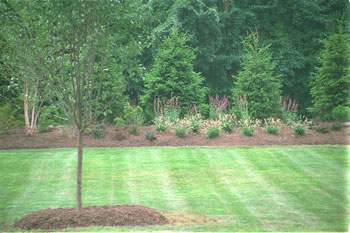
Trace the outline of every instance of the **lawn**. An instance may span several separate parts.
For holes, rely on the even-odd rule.
[[[165,148],[107,148],[85,149],[83,171],[83,205],[136,204],[149,206],[161,212],[170,219],[176,219],[176,224],[162,226],[127,228],[101,227],[93,227],[77,229],[68,229],[67,231],[143,231],[169,230],[178,231],[338,231],[343,232],[348,230],[349,220],[349,166],[349,146],[270,146],[268,147],[189,147]],[[0,151],[0,230],[16,230],[9,225],[15,220],[33,211],[46,208],[71,207],[75,205],[76,150],[72,149],[41,149],[39,150],[18,150]]]

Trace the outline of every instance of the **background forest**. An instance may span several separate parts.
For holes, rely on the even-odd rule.
[[[179,106],[179,116],[189,113],[189,106],[201,112],[204,117],[215,118],[212,108],[216,103],[221,104],[223,100],[228,110],[242,114],[241,107],[246,105],[251,117],[260,119],[282,115],[281,100],[294,100],[293,109],[300,115],[328,120],[334,120],[333,108],[343,106],[342,111],[349,112],[349,42],[349,0],[301,0],[289,1],[267,0],[177,0],[101,1],[91,2],[69,1],[15,1],[1,0],[0,5],[0,127],[2,131],[11,126],[26,124],[27,133],[32,134],[38,128],[44,130],[50,125],[74,123],[82,129],[95,122],[116,123],[116,119],[131,119],[123,115],[142,111],[143,124],[151,124],[155,116],[162,111],[161,106],[168,101],[174,110]]]

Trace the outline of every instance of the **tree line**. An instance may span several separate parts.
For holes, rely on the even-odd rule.
[[[63,122],[77,115],[67,101],[78,97],[74,89],[80,82],[87,84],[88,90],[82,90],[80,101],[85,104],[85,110],[92,102],[92,96],[98,93],[99,99],[90,110],[95,110],[98,120],[110,122],[121,113],[127,100],[134,105],[141,105],[148,121],[152,119],[153,98],[160,98],[164,101],[172,96],[178,97],[184,109],[193,104],[199,106],[203,113],[208,113],[209,96],[227,96],[232,104],[237,95],[247,94],[253,115],[261,118],[276,110],[279,96],[288,96],[297,101],[299,114],[311,116],[319,115],[325,119],[330,119],[329,113],[337,105],[347,105],[348,71],[348,52],[349,19],[349,2],[345,0],[302,1],[285,1],[189,0],[118,1],[86,2],[62,1],[44,2],[3,0],[1,4],[0,70],[0,105],[13,112],[21,122],[25,122],[29,135],[35,130],[37,122]],[[258,58],[265,70],[260,73],[251,73],[254,68],[249,62],[249,46],[260,46],[256,53],[266,53]],[[335,61],[336,67],[326,62],[327,56],[343,56],[342,62]],[[334,84],[323,72],[332,73],[342,80]],[[264,85],[256,83],[261,75],[266,77]],[[333,47],[338,48],[338,52],[327,51]],[[330,96],[338,95],[335,103]],[[72,82],[78,76],[78,83]],[[332,67],[331,72],[325,65]],[[62,94],[64,88],[68,93]],[[342,39],[335,39],[336,35]]]

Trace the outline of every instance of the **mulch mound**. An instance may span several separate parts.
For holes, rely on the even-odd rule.
[[[115,130],[115,126],[111,125],[106,128],[103,138],[95,138],[92,134],[84,136],[84,147],[147,147],[172,146],[176,147],[181,146],[249,146],[272,145],[322,145],[326,144],[341,145],[350,145],[350,126],[346,126],[340,131],[331,131],[331,123],[321,125],[329,130],[329,133],[322,133],[309,129],[304,136],[295,136],[292,128],[282,125],[279,135],[275,135],[267,134],[264,128],[257,128],[253,137],[242,136],[240,128],[235,128],[234,133],[222,133],[219,137],[212,139],[206,138],[203,132],[195,134],[189,132],[185,138],[179,138],[170,130],[163,132],[156,132],[153,126],[146,126],[138,127],[138,135],[129,134],[127,129]],[[76,147],[77,143],[76,132],[72,129],[59,126],[54,128],[51,132],[37,133],[32,136],[26,136],[24,128],[14,128],[0,136],[0,150],[15,149],[55,148]],[[156,135],[157,139],[153,141],[148,141],[144,135],[145,131],[152,131]]]
[[[158,225],[168,224],[169,222],[164,216],[152,208],[136,205],[111,205],[107,206],[91,206],[82,208],[79,213],[75,208],[63,208],[39,210],[25,216],[13,225],[24,230],[43,229],[45,230],[50,229],[58,229],[82,227],[86,227],[94,225],[97,226],[135,226]]]

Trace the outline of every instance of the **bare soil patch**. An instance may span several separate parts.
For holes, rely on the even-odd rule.
[[[148,207],[136,205],[112,205],[108,206],[93,206],[85,207],[79,212],[74,208],[68,208],[46,209],[34,212],[25,216],[14,224],[14,226],[25,230],[45,229],[44,230],[82,227],[86,227],[94,225],[99,226],[135,226],[158,225],[168,224],[169,222],[164,216],[155,210]]]
[[[104,137],[100,138],[96,138],[91,134],[84,136],[84,147],[139,147],[162,146],[244,146],[267,145],[316,145],[329,144],[348,145],[350,141],[349,139],[350,133],[350,127],[345,127],[340,131],[330,131],[331,123],[321,125],[329,129],[329,133],[321,133],[309,128],[304,136],[294,136],[292,128],[282,125],[279,135],[275,135],[267,134],[264,128],[258,128],[252,137],[242,135],[240,128],[236,128],[233,133],[222,133],[219,137],[212,139],[207,139],[204,133],[188,133],[185,138],[179,138],[175,136],[174,132],[170,131],[164,132],[156,132],[153,126],[143,126],[138,128],[138,135],[129,134],[127,129],[116,130],[112,124],[105,129]],[[76,147],[77,143],[76,134],[74,128],[67,128],[63,126],[59,126],[54,128],[51,132],[37,133],[33,136],[26,136],[23,128],[15,128],[10,130],[5,134],[0,136],[0,149],[23,149],[46,148],[53,148]],[[147,140],[143,134],[147,131],[152,131],[156,135],[157,139],[153,141]]]

